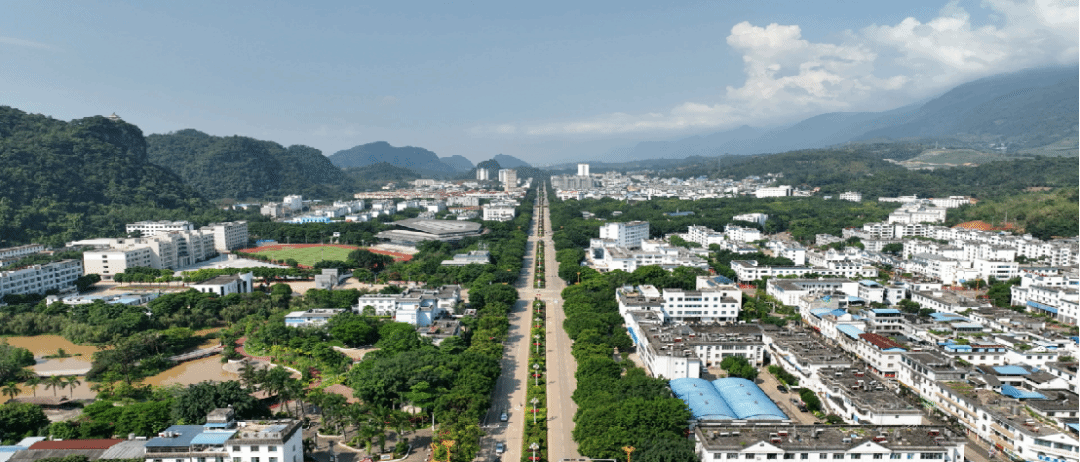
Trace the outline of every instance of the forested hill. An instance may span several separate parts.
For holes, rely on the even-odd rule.
[[[191,129],[165,134],[156,134],[146,137],[150,161],[174,172],[210,199],[232,198],[237,199],[273,200],[289,194],[301,194],[307,197],[333,197],[351,191],[350,179],[318,150],[306,146],[296,145],[286,148],[277,143],[238,136],[221,137],[213,136]]]
[[[10,107],[0,106],[0,247],[32,242],[58,243],[100,233],[122,232],[124,220],[163,218],[162,210],[188,214],[209,209],[209,203],[175,175],[149,161],[144,137],[140,129],[134,125],[97,116],[66,122],[39,115],[32,115]]]
[[[426,149],[412,146],[395,147],[384,141],[378,141],[339,151],[328,157],[334,165],[342,168],[363,167],[384,162],[422,174],[433,174],[450,175],[458,173],[455,167],[444,162],[433,152]],[[455,160],[454,165],[460,163]]]

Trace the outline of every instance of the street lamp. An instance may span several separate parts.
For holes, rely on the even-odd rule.
[[[540,344],[539,340],[540,338],[540,334],[535,334],[534,337],[535,341],[536,339],[535,346],[536,346],[535,350],[535,354],[539,355],[538,354],[538,348]]]
[[[536,456],[536,450],[539,449],[539,445],[535,442],[532,442],[529,446],[529,448],[532,452],[532,457],[529,459],[533,461],[539,460]]]
[[[533,367],[534,371],[534,386],[538,386],[538,378],[540,374],[539,374],[538,370],[541,366],[537,363],[534,363]]]
[[[534,421],[534,425],[536,424],[537,418],[538,410],[537,406],[539,402],[539,400],[537,397],[533,397],[530,401],[533,406]]]
[[[632,446],[628,446],[621,448],[626,452],[627,456],[627,462],[631,462],[631,453],[636,449]]]

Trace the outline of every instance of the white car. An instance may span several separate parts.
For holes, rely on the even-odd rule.
[[[500,442],[497,442],[495,448],[495,452],[497,455],[501,455],[505,452],[505,448],[504,443]]]

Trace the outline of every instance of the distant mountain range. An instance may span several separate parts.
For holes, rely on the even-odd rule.
[[[458,155],[440,158],[437,154],[424,148],[409,146],[395,147],[384,141],[378,141],[339,151],[328,157],[334,165],[343,168],[362,167],[384,162],[394,166],[403,167],[423,175],[447,176],[458,175],[468,172],[477,167],[465,157]],[[493,158],[504,168],[529,167],[528,163],[511,156],[499,154]]]
[[[852,142],[899,140],[912,141],[940,141],[959,147],[985,149],[1004,146],[1007,150],[1030,149],[1076,139],[1079,107],[1077,102],[1079,73],[1076,67],[1034,69],[984,78],[961,85],[931,100],[883,112],[824,113],[780,129],[766,130],[747,126],[703,136],[694,136],[675,141],[642,142],[630,148],[611,151],[603,157],[629,161],[649,159],[675,159],[696,156],[715,156],[727,154],[755,154],[823,147]]]

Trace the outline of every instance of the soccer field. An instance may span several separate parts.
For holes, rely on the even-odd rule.
[[[343,261],[347,259],[348,255],[354,248],[346,248],[335,246],[305,245],[277,245],[265,250],[260,250],[254,253],[264,255],[270,258],[282,261],[290,259],[294,259],[301,265],[312,266],[317,262],[323,260],[339,260]]]

